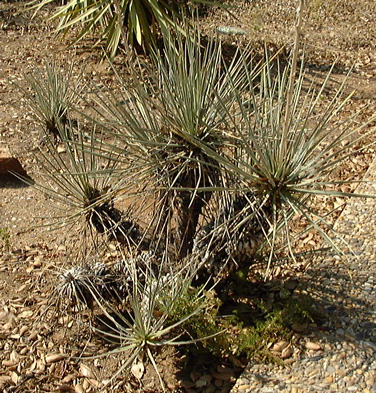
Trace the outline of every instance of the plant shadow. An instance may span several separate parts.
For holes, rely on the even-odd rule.
[[[30,185],[34,183],[33,179],[30,176],[26,175],[24,176],[27,181],[27,182],[22,180],[15,176],[11,174],[1,174],[0,177],[0,189],[4,188],[5,189],[20,189],[29,187]]]

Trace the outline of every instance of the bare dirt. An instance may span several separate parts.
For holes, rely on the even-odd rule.
[[[76,354],[88,347],[93,354],[104,346],[91,338],[87,329],[77,329],[70,319],[62,320],[41,319],[56,279],[56,271],[63,266],[72,264],[71,258],[80,239],[79,231],[63,229],[51,231],[47,219],[56,216],[59,207],[35,189],[11,178],[0,177],[0,390],[7,392],[82,392],[97,391],[101,382],[111,376],[122,358],[99,361],[48,357],[54,354]],[[85,65],[85,77],[97,81],[112,81],[113,72],[108,64],[101,60],[100,50],[91,50],[89,41],[69,48],[55,36],[51,23],[45,20],[54,7],[49,7],[31,20],[31,12],[21,12],[26,1],[2,1],[0,8],[0,144],[8,146],[14,156],[18,158],[31,178],[41,180],[41,172],[36,159],[41,137],[40,131],[29,113],[15,84],[24,84],[24,75],[53,58],[64,64],[74,61],[78,71]],[[354,67],[348,82],[348,88],[357,90],[341,116],[361,111],[357,121],[364,121],[376,114],[376,3],[372,0],[355,1],[341,0],[314,0],[305,16],[304,41],[306,48],[306,66],[310,75],[323,76],[335,59],[337,63],[333,78],[339,82],[350,68]],[[263,51],[264,45],[272,51],[284,46],[286,54],[291,50],[296,2],[291,0],[237,0],[229,3],[237,7],[232,10],[237,19],[219,9],[209,10],[202,20],[202,29],[209,34],[218,34],[229,44],[249,45]],[[184,368],[179,352],[170,350],[161,352],[160,359],[161,373],[170,391],[205,392],[228,392],[242,368],[224,360],[214,365],[203,362],[194,369],[193,365]],[[144,379],[140,381],[133,377],[119,379],[117,391],[136,392],[157,392],[158,379],[149,368]],[[341,169],[341,178],[361,178],[374,156],[371,148],[346,167]],[[222,27],[235,27],[248,31],[247,35],[232,35],[220,33]],[[121,55],[115,59],[115,65],[121,66],[122,60]],[[105,257],[110,258],[112,250]]]

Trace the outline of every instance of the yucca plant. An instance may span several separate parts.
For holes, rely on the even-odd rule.
[[[58,275],[58,282],[52,293],[50,299],[51,303],[57,311],[70,310],[77,310],[81,311],[86,308],[88,308],[93,311],[94,307],[94,301],[93,292],[104,298],[118,300],[116,297],[116,290],[118,283],[118,277],[106,264],[98,262],[86,262],[82,264],[77,263],[72,267],[68,269],[61,269]]]
[[[268,244],[270,250],[268,267],[266,272],[268,276],[271,260],[277,248],[277,236],[281,235],[286,240],[282,243],[289,249],[290,255],[294,258],[293,244],[301,234],[292,232],[291,217],[298,216],[307,223],[303,233],[313,229],[339,253],[344,254],[340,249],[346,246],[331,225],[329,217],[333,211],[322,212],[321,206],[317,206],[317,196],[330,198],[345,197],[372,197],[343,192],[338,187],[351,181],[335,179],[331,175],[335,169],[345,164],[346,159],[366,148],[366,142],[360,150],[353,147],[361,144],[374,130],[363,131],[376,119],[372,119],[360,125],[352,121],[357,117],[356,113],[343,119],[336,125],[333,121],[350,100],[353,93],[345,94],[345,80],[335,91],[331,99],[327,98],[326,91],[331,79],[334,65],[322,83],[308,83],[303,60],[298,68],[298,58],[303,9],[303,1],[299,2],[294,50],[289,62],[285,65],[267,58],[256,83],[253,69],[248,71],[248,90],[239,92],[234,83],[232,91],[236,99],[239,112],[235,115],[226,107],[228,123],[226,128],[232,131],[233,148],[227,155],[208,149],[207,154],[224,167],[231,180],[226,196],[233,194],[223,209],[218,211],[196,240],[195,251],[204,256],[209,269],[222,270],[228,261],[233,261],[232,268],[239,268],[243,259],[248,266],[252,263],[255,252],[262,243]],[[245,242],[252,247],[244,247]]]
[[[168,132],[175,147],[171,150],[178,156],[165,170],[170,174],[167,197],[177,213],[178,236],[175,243],[180,244],[179,254],[182,258],[191,252],[198,221],[203,209],[213,194],[207,189],[221,186],[221,174],[218,162],[207,155],[205,151],[206,145],[212,149],[221,149],[224,144],[223,125],[226,115],[223,107],[231,108],[233,98],[224,68],[221,46],[220,42],[212,40],[206,43],[201,39],[199,31],[188,29],[189,40],[179,33],[175,42],[170,35],[163,52],[154,54],[153,59],[158,72],[157,77],[156,106],[162,121],[162,132]],[[237,89],[241,81],[242,73],[235,59],[228,69]],[[206,187],[206,191],[199,190]]]
[[[110,58],[114,57],[122,40],[126,40],[123,44],[134,46],[139,45],[148,50],[156,45],[157,38],[159,33],[166,34],[170,28],[179,29],[178,24],[182,17],[185,10],[195,3],[201,3],[223,6],[220,2],[195,0],[191,2],[163,0],[70,0],[60,7],[50,19],[60,19],[56,30],[65,34],[74,26],[82,26],[73,43],[77,42],[92,32],[96,33],[98,38],[97,44],[104,43],[105,51]],[[55,0],[34,0],[29,2],[28,7],[38,10]]]
[[[112,377],[110,381],[125,370],[129,370],[135,363],[139,364],[149,361],[155,369],[163,389],[164,383],[158,370],[155,357],[157,349],[163,346],[176,345],[188,345],[208,338],[204,337],[198,339],[182,338],[185,332],[182,326],[192,318],[204,312],[207,302],[203,291],[196,291],[194,300],[197,307],[185,315],[181,315],[172,322],[171,315],[175,315],[176,305],[180,298],[185,296],[197,266],[193,263],[187,264],[184,268],[178,269],[165,253],[158,261],[156,269],[154,258],[145,258],[142,270],[137,263],[137,259],[128,259],[127,271],[131,279],[132,285],[128,287],[129,306],[123,311],[113,307],[94,291],[92,295],[102,312],[101,321],[101,326],[94,327],[95,332],[115,344],[115,349],[100,356],[106,356],[121,353],[126,354],[127,359]]]
[[[45,63],[44,69],[39,68],[35,68],[32,74],[25,76],[27,87],[18,86],[27,105],[31,115],[43,129],[46,134],[54,137],[55,141],[62,139],[61,130],[65,136],[69,136],[69,130],[68,130],[70,110],[76,103],[80,93],[80,89],[81,77],[75,78],[74,73],[74,64],[72,63],[69,68],[61,67],[54,61]]]
[[[93,306],[93,301],[90,288],[94,284],[92,280],[92,276],[88,270],[80,266],[75,266],[71,268],[63,271],[59,274],[59,280],[58,284],[54,290],[51,298],[54,303],[54,305],[57,310],[61,310],[68,307],[80,309],[87,307],[91,309]]]
[[[62,225],[78,221],[82,216],[92,229],[98,233],[103,233],[131,246],[135,245],[140,238],[140,228],[131,218],[114,207],[114,200],[117,192],[123,182],[117,171],[118,162],[114,156],[103,158],[98,152],[101,147],[96,145],[95,129],[94,125],[91,134],[85,134],[77,122],[74,141],[65,135],[62,140],[63,149],[58,151],[52,140],[47,138],[44,150],[41,150],[40,162],[46,182],[34,183],[32,185],[63,206],[62,215],[54,217],[55,224]],[[64,131],[60,129],[59,134],[63,135]],[[68,128],[74,129],[71,123]]]
[[[120,96],[98,94],[98,102],[101,107],[101,114],[109,118],[107,127],[116,139],[121,141],[127,148],[128,159],[143,173],[154,181],[153,187],[160,190],[159,205],[161,212],[159,220],[163,225],[174,216],[177,222],[175,241],[179,258],[185,257],[191,250],[198,221],[204,207],[210,199],[211,195],[209,188],[221,187],[221,172],[217,161],[205,153],[205,149],[221,149],[226,139],[223,126],[228,115],[226,108],[231,108],[235,100],[232,89],[240,89],[244,84],[243,64],[247,56],[235,56],[225,71],[220,42],[203,40],[198,30],[187,30],[186,34],[177,33],[175,38],[171,35],[166,35],[164,50],[152,53],[152,67],[147,75],[142,74],[141,79],[134,79],[132,91],[119,79],[124,89]]]
[[[329,72],[324,82],[317,89],[315,82],[307,83],[302,61],[297,78],[293,62],[283,67],[278,63],[267,62],[261,73],[261,80],[256,86],[250,76],[249,102],[251,110],[243,105],[244,95],[234,90],[238,103],[240,117],[228,115],[232,120],[231,126],[238,141],[232,156],[225,157],[213,151],[209,155],[219,162],[233,175],[238,188],[242,194],[250,195],[252,203],[248,203],[248,214],[243,208],[237,217],[233,216],[230,221],[237,223],[239,229],[247,231],[250,224],[255,227],[254,242],[260,242],[257,237],[261,236],[264,242],[268,240],[271,251],[269,263],[276,248],[277,233],[285,234],[286,244],[293,256],[293,243],[299,237],[292,231],[290,223],[293,215],[298,216],[307,223],[306,231],[314,228],[337,252],[341,253],[341,241],[333,241],[342,238],[333,228],[328,217],[332,211],[322,213],[322,205],[316,206],[315,196],[334,197],[372,197],[368,195],[359,195],[340,191],[339,186],[351,182],[344,180],[334,179],[331,175],[336,168],[345,164],[346,159],[366,148],[366,142],[362,149],[354,149],[375,130],[365,130],[376,119],[372,119],[360,125],[352,121],[357,114],[352,115],[333,125],[333,120],[351,99],[352,94],[344,94],[345,82],[336,90],[333,97],[328,101],[325,92],[331,77],[333,69]],[[233,230],[230,225],[226,242],[236,242],[239,234],[238,230]],[[263,229],[257,229],[257,221],[265,224]],[[252,252],[248,257],[248,264],[252,263]],[[342,143],[345,139],[348,143]]]

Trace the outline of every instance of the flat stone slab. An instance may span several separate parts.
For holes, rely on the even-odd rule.
[[[0,146],[0,177],[8,176],[12,176],[12,172],[16,173],[23,176],[27,176],[27,174],[25,170],[22,166],[18,159],[12,156],[8,147],[6,146]]]

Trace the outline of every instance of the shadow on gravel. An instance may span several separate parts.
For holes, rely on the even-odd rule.
[[[327,336],[328,341],[335,342],[350,342],[363,341],[367,345],[376,350],[376,328],[375,313],[376,295],[375,290],[370,281],[367,281],[368,276],[362,277],[361,276],[352,278],[350,273],[344,265],[340,267],[341,271],[336,271],[334,267],[329,267],[321,269],[318,267],[308,272],[311,278],[302,283],[302,290],[306,291],[312,298],[314,308],[318,311],[320,316],[324,319],[323,326],[318,330]]]
[[[25,188],[30,186],[31,185],[22,180],[12,175],[0,175],[0,189],[5,188],[10,189],[20,189]],[[33,184],[34,182],[31,177],[26,176],[26,180],[30,183]]]

